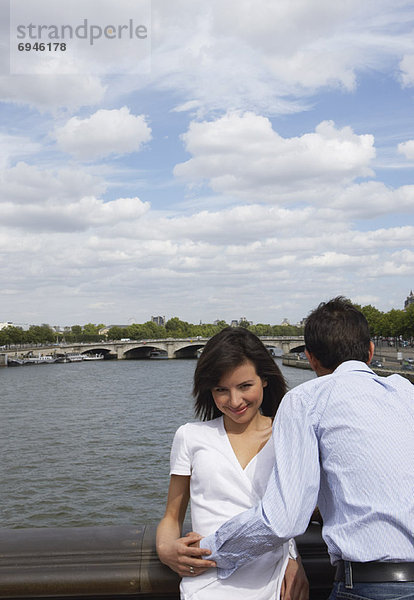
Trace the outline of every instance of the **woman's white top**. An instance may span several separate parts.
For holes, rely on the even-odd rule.
[[[235,515],[250,508],[259,502],[264,492],[274,464],[274,452],[271,438],[243,470],[234,452],[224,426],[223,416],[210,421],[189,423],[180,427],[175,434],[171,452],[171,465],[170,474],[186,476],[191,476],[190,483],[192,530],[204,536],[211,534],[226,521]],[[215,568],[197,577],[183,577],[180,587],[182,600],[227,600],[240,598],[244,600],[274,600],[279,598],[281,584],[288,559],[289,541],[282,546],[264,554],[260,558],[241,568],[225,580],[218,580]]]

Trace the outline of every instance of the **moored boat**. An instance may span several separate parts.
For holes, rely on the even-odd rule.
[[[30,357],[26,359],[24,359],[24,364],[52,364],[56,362],[57,358],[53,356],[49,355],[42,355],[38,354],[40,355],[36,357]]]
[[[21,358],[13,357],[15,358],[8,357],[7,364],[7,366],[21,366],[25,364],[26,364],[26,360]]]
[[[104,355],[102,354],[85,354],[81,356],[83,356],[83,360],[87,361],[102,360],[104,359]]]
[[[63,356],[61,356],[57,358],[57,362],[62,363],[80,362],[84,360],[84,355],[80,354],[70,353],[68,353]]]

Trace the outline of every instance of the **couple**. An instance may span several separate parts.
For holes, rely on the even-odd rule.
[[[278,369],[267,365],[264,354],[259,356],[260,343],[254,335],[238,330],[223,330],[208,342],[196,369],[194,385],[196,412],[205,422],[188,424],[177,431],[172,450],[171,481],[166,511],[157,531],[157,549],[161,560],[183,576],[181,587],[182,598],[195,600],[236,598],[264,600],[282,597],[303,600],[307,597],[307,585],[292,538],[304,532],[317,504],[323,517],[323,534],[332,562],[336,567],[336,581],[330,598],[353,600],[414,600],[414,385],[399,376],[377,377],[368,366],[374,351],[364,315],[342,297],[319,305],[308,317],[305,328],[306,355],[319,378],[306,382],[287,393],[280,405],[271,430],[271,424],[284,390],[284,381]],[[180,538],[181,526],[189,498],[191,498],[193,529],[202,535]]]

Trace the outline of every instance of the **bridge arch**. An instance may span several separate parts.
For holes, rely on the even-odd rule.
[[[163,348],[161,344],[151,343],[143,344],[137,345],[123,352],[122,358],[128,360],[139,360],[152,358],[159,357],[163,357],[167,358],[168,354],[165,348]]]

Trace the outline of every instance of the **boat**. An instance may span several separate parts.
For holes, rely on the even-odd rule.
[[[155,351],[151,351],[149,357],[151,359],[167,359],[168,357],[168,355],[166,351],[162,351],[154,350]]]
[[[84,355],[80,354],[67,354],[68,362],[80,362],[84,360]]]
[[[86,361],[104,360],[104,355],[102,354],[83,354],[83,360]]]
[[[52,364],[56,362],[57,358],[53,356],[49,355],[40,355],[40,353],[38,357],[30,357],[24,360],[24,364]]]
[[[58,357],[56,362],[63,363],[80,362],[84,360],[84,355],[80,354],[70,353],[68,353],[63,356]]]
[[[26,364],[26,359],[18,358],[16,357],[12,358],[8,357],[7,364],[7,366],[21,366],[25,364]]]

